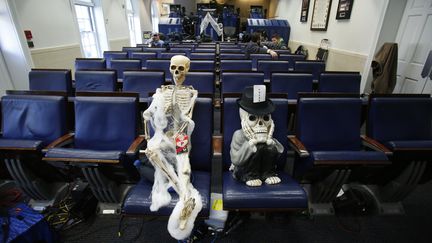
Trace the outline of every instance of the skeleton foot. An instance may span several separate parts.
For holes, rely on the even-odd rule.
[[[265,183],[270,185],[277,184],[281,182],[281,179],[280,178],[276,176],[274,176],[266,178]]]
[[[180,219],[179,228],[182,230],[184,230],[186,226],[188,220],[192,212],[195,207],[195,199],[193,198],[189,198],[185,203],[180,215]]]
[[[246,185],[249,186],[253,187],[260,186],[262,185],[262,181],[258,179],[256,179],[252,180],[246,181]]]

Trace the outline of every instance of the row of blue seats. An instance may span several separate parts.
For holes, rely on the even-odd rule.
[[[382,189],[379,199],[388,202],[397,202],[406,197],[418,183],[430,180],[429,170],[432,157],[432,98],[423,95],[389,96],[372,96],[369,101],[366,136],[360,134],[360,118],[362,111],[362,100],[352,95],[306,94],[298,98],[296,131],[294,136],[287,136],[288,100],[284,98],[272,98],[277,110],[271,115],[275,123],[274,137],[283,144],[285,150],[277,164],[277,170],[282,182],[277,185],[252,188],[233,179],[228,169],[231,163],[229,152],[233,132],[241,128],[236,98],[225,97],[223,104],[223,133],[222,158],[224,170],[222,178],[223,188],[223,207],[227,210],[280,210],[303,209],[314,204],[331,204],[343,185],[354,183],[372,184]],[[65,123],[67,98],[59,96],[24,94],[19,95],[9,92],[2,99],[2,116],[3,132],[0,141],[0,150],[8,171],[17,184],[34,200],[48,200],[53,198],[52,181],[67,183],[79,177],[89,183],[96,198],[102,203],[111,203],[121,205],[122,213],[130,215],[169,215],[175,203],[154,213],[150,211],[152,182],[145,178],[140,178],[132,163],[139,157],[139,149],[145,148],[144,137],[138,134],[138,97],[127,94],[87,94],[74,98],[75,133],[68,133]],[[210,204],[211,163],[212,159],[213,109],[211,98],[198,98],[193,115],[196,126],[191,139],[192,147],[190,158],[193,173],[192,182],[203,197],[203,209],[199,215],[208,217]],[[283,170],[290,146],[296,153],[292,175]],[[30,167],[34,164],[48,166],[57,173],[48,174]],[[127,193],[123,189],[126,184],[133,186]],[[310,185],[307,194],[301,183]],[[173,201],[179,200],[173,192]],[[362,143],[373,150],[364,149]]]
[[[299,92],[310,92],[314,91],[323,92],[337,92],[360,93],[360,88],[361,74],[353,72],[324,72],[320,74],[319,82],[314,85],[314,78],[312,74],[308,73],[286,72],[272,72],[270,78],[270,82],[265,82],[266,76],[266,72],[234,72],[224,71],[220,76],[221,93],[239,93],[247,86],[263,84],[267,84],[269,92],[287,94],[289,99],[296,99]],[[147,98],[149,93],[153,92],[167,81],[165,72],[156,70],[139,70],[135,71],[124,71],[122,76],[121,89],[124,92],[135,92],[139,93],[141,98]],[[118,90],[117,73],[115,70],[79,70],[75,72],[75,91],[104,91],[108,92]],[[30,85],[30,90],[40,90],[63,91],[72,94],[72,80],[70,70],[59,70],[33,69],[29,74]],[[188,72],[184,85],[191,85],[200,93],[204,93],[215,94],[215,73],[211,71],[200,71],[198,72]]]

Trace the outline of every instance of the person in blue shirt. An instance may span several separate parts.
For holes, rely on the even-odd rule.
[[[161,40],[160,37],[159,33],[154,33],[152,37],[152,39],[150,43],[150,47],[163,47],[164,43],[165,42]]]

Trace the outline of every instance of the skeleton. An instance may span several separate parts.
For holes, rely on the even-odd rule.
[[[249,186],[262,186],[262,179],[267,184],[276,184],[281,182],[281,180],[274,171],[275,161],[279,155],[283,152],[284,148],[277,140],[273,138],[274,124],[270,114],[260,115],[252,114],[241,108],[239,108],[242,129],[235,132],[232,140],[230,153],[232,162],[230,169],[233,173],[234,178],[242,180]],[[263,156],[260,157],[257,152],[265,155],[269,155],[269,157]],[[264,163],[264,165],[260,165],[257,166],[252,163]],[[262,161],[264,162],[257,162],[257,160]],[[253,170],[252,174],[249,170]],[[257,175],[256,171],[260,171]]]
[[[155,179],[152,190],[152,202],[150,208],[151,211],[156,211],[160,208],[169,204],[171,200],[171,196],[168,191],[170,186],[179,194],[179,199],[169,219],[168,226],[169,233],[175,238],[179,240],[183,239],[189,236],[193,227],[194,221],[202,206],[201,196],[198,192],[192,185],[190,181],[191,169],[189,161],[189,152],[191,148],[190,137],[194,128],[195,124],[191,118],[196,98],[197,98],[197,91],[190,86],[184,86],[183,84],[190,65],[190,61],[186,56],[177,55],[171,58],[170,69],[175,85],[165,85],[157,89],[152,102],[148,109],[143,113],[144,121],[145,135],[148,142],[147,148],[144,152],[149,160],[155,168]],[[150,138],[148,125],[149,121],[154,130],[154,135]]]

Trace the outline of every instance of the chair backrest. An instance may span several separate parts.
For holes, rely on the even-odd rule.
[[[191,60],[190,67],[190,71],[214,71],[215,69],[215,61],[213,60]]]
[[[191,166],[193,170],[206,171],[211,171],[211,164],[213,152],[212,140],[213,128],[213,106],[211,98],[197,98],[194,108],[192,119],[195,123],[195,127],[191,137],[191,142],[192,146],[190,156],[190,160]]]
[[[308,150],[318,150],[323,151],[336,150],[359,150],[361,145],[360,132],[361,112],[362,102],[360,98],[313,97],[299,97],[297,104],[296,136],[301,140]]]
[[[294,68],[295,71],[300,72],[308,72],[313,74],[314,78],[314,80],[319,80],[320,74],[325,71],[325,62],[321,61],[295,61]]]
[[[215,76],[214,72],[203,71],[199,71],[197,72],[188,72],[184,84],[187,85],[191,85],[200,93],[206,93],[213,94],[214,92],[214,86]]]
[[[67,69],[32,69],[29,73],[29,86],[30,90],[37,91],[63,91],[71,94],[72,88],[72,83],[71,70]]]
[[[390,96],[376,97],[370,97],[367,124],[367,135],[383,143],[390,141],[405,140],[432,140],[432,98],[423,96],[411,95],[404,96],[402,95],[388,95]]]
[[[170,52],[179,53],[185,53],[182,55],[186,55],[189,56],[192,50],[192,48],[180,47],[171,47],[170,50]],[[162,55],[161,58],[163,58]]]
[[[239,107],[236,101],[238,98],[224,98],[223,102],[222,113],[223,135],[223,145],[222,156],[224,168],[226,169],[230,166],[231,162],[230,155],[230,146],[234,132],[239,129],[241,129],[241,122],[239,114]],[[279,170],[282,170],[286,160],[286,153],[288,149],[287,133],[288,134],[287,126],[288,122],[288,99],[277,98],[275,99],[271,99],[275,105],[275,111],[271,114],[272,120],[273,118],[275,124],[275,128],[273,136],[283,145],[285,149],[282,155],[277,162],[277,166]]]
[[[138,103],[136,97],[108,97],[104,96],[98,97],[77,96],[75,99],[75,148],[82,149],[109,150],[126,151],[137,136],[138,126],[137,122],[138,118]]]
[[[257,64],[258,60],[271,60],[272,58],[270,54],[265,54],[253,53],[255,54],[250,54],[249,60],[250,58],[252,61],[252,66],[255,70],[257,68]]]
[[[199,53],[195,52],[191,52],[193,53],[190,53],[190,59],[199,59],[210,60],[214,60],[216,55],[214,54],[216,53],[197,52]]]
[[[154,70],[160,70],[165,72],[165,79],[167,80],[171,80],[172,78],[172,76],[170,72],[170,60],[168,59],[151,59],[147,60],[147,69]]]
[[[303,55],[293,54],[280,54],[278,58],[278,60],[284,60],[289,61],[289,70],[294,70],[296,60],[297,61],[303,61],[307,58]]]
[[[147,60],[150,59],[156,59],[157,57],[157,53],[155,52],[132,52],[131,54],[131,58],[136,59],[140,59],[141,61],[142,67],[147,67]]]
[[[202,52],[207,53],[215,53],[216,51],[216,49],[212,48],[196,48],[195,47],[194,52],[197,52],[204,53]]]
[[[227,47],[229,48],[225,47],[221,47],[220,49],[220,53],[237,53],[241,52],[241,49],[239,48],[235,48]]]
[[[143,48],[142,50],[142,47],[122,47],[122,52],[127,52],[128,54],[128,58],[132,58],[132,53],[135,52],[142,52]]]
[[[222,88],[222,93],[241,93],[246,86],[260,85],[264,84],[264,73],[260,72],[230,72],[226,71],[221,74]]]
[[[127,52],[115,51],[104,51],[103,56],[105,58],[106,62],[106,68],[111,68],[111,60],[114,59],[126,59],[128,58],[128,54]]]
[[[360,94],[360,88],[361,76],[359,72],[323,72],[320,76],[318,86],[318,92],[336,92],[349,93],[353,93]]]
[[[115,60],[111,60],[111,68],[117,71],[117,77],[118,79],[122,79],[123,77],[123,72],[126,70],[141,70],[142,68],[141,60],[137,59],[113,59]]]
[[[123,79],[123,92],[136,92],[140,94],[140,98],[147,98],[150,92],[155,92],[157,88],[161,87],[165,81],[165,73],[162,71],[143,70],[139,71],[125,71]]]
[[[220,70],[223,71],[252,71],[252,61],[250,60],[237,60],[224,59],[220,60]]]
[[[156,52],[157,54],[157,56],[158,58],[161,52],[165,52],[166,50],[166,48],[152,47],[143,47],[143,51],[146,52]]]
[[[111,92],[116,90],[117,86],[117,74],[115,70],[83,70],[75,72],[75,91],[100,91]]]
[[[186,53],[185,52],[181,52],[175,51],[177,52],[170,51],[172,52],[161,52],[159,58],[166,59],[170,59],[174,56],[177,55],[181,55],[186,56]]]
[[[87,70],[92,69],[101,70],[106,68],[106,63],[105,59],[101,58],[76,58],[75,61],[75,71],[85,69]]]
[[[2,97],[1,101],[2,123],[2,137],[8,139],[23,139],[38,140],[42,141],[43,145],[47,145],[56,139],[67,133],[66,106],[66,98],[61,96],[27,95],[7,95]]]
[[[220,53],[220,55],[219,55],[221,60],[224,59],[245,59],[245,54],[243,53]]]
[[[270,81],[271,87],[271,93],[283,93],[288,94],[288,99],[297,99],[299,92],[313,92],[313,78],[312,74],[306,73],[272,73]]]
[[[281,72],[287,72],[289,68],[289,63],[288,61],[272,60],[258,60],[257,69],[257,71],[261,71],[264,72],[264,79],[270,79],[271,73],[280,71]]]

